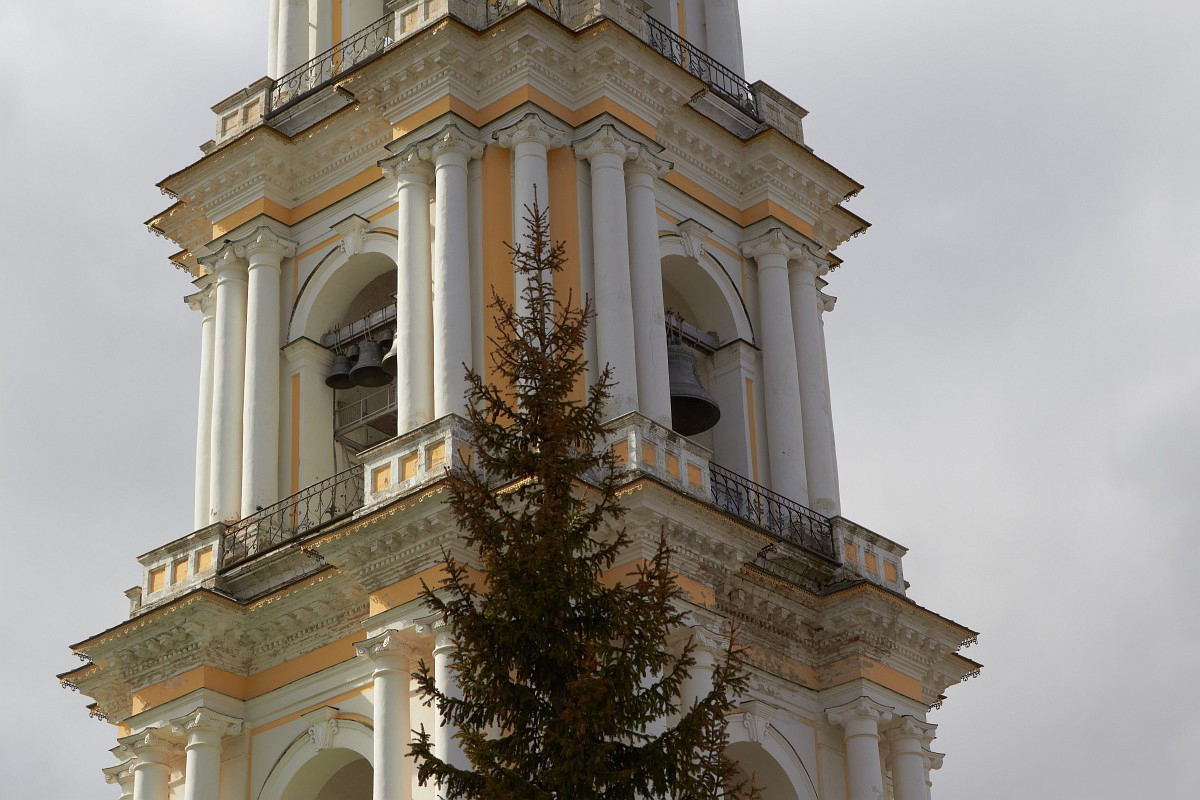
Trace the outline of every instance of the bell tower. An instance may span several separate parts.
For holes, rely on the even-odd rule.
[[[592,380],[607,363],[615,377],[609,441],[626,479],[629,529],[640,543],[668,535],[695,636],[704,644],[684,701],[705,693],[705,672],[733,620],[750,651],[751,690],[730,722],[731,752],[748,775],[768,776],[766,800],[928,800],[936,754],[930,711],[979,666],[961,653],[976,633],[909,600],[902,546],[842,515],[825,340],[841,244],[868,226],[845,205],[863,187],[806,146],[803,108],[764,82],[746,80],[738,0],[269,0],[266,74],[215,105],[216,131],[195,160],[158,184],[173,200],[148,225],[177,248],[169,261],[187,275],[186,304],[197,313],[200,360],[193,521],[172,532],[150,531],[128,619],[73,646],[86,664],[59,677],[94,700],[90,711],[117,727],[105,778],[136,800],[278,800],[291,797],[434,800],[435,789],[416,785],[405,739],[418,724],[444,731],[436,746],[453,759],[456,743],[411,693],[407,673],[423,657],[448,686],[454,642],[419,602],[421,580],[435,580],[459,534],[444,501],[445,467],[462,464],[473,447],[462,426],[465,365],[490,376],[495,323],[487,306],[492,293],[517,303],[521,292],[505,245],[525,236],[524,213],[537,197],[568,257],[558,290],[592,298],[598,314],[585,350]]]

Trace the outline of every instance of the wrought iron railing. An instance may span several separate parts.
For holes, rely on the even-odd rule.
[[[558,20],[563,21],[563,0],[526,0],[522,2],[518,0],[486,0],[486,11],[485,22],[489,24],[515,11],[522,5],[529,5],[538,8]]]
[[[305,534],[331,522],[347,517],[363,506],[365,485],[362,465],[357,465],[341,472],[229,526],[225,533],[220,568],[224,570],[297,539]]]
[[[714,504],[725,511],[754,524],[786,540],[827,556],[834,557],[832,524],[829,519],[788,498],[771,491],[748,479],[714,463],[710,463],[710,479]]]
[[[394,14],[388,14],[335,45],[330,49],[284,75],[275,81],[270,92],[267,113],[276,113],[310,95],[332,82],[336,76],[378,56],[394,42]]]
[[[707,84],[710,89],[756,120],[760,120],[757,99],[752,87],[744,78],[680,36],[654,17],[646,15],[648,35],[647,42],[651,47]]]

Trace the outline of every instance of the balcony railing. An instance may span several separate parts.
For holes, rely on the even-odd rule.
[[[340,42],[330,49],[284,75],[275,81],[268,96],[267,115],[276,113],[310,95],[331,83],[337,75],[373,59],[394,42],[394,14],[389,14]]]
[[[362,465],[357,465],[311,486],[228,527],[224,537],[220,569],[224,570],[298,539],[307,533],[330,523],[347,517],[363,506],[365,485]]]
[[[748,479],[714,463],[710,463],[710,475],[713,503],[720,508],[786,540],[831,558],[835,557],[831,520],[792,500],[769,490]]]
[[[714,92],[740,109],[755,120],[760,120],[757,99],[752,86],[733,70],[722,64],[654,18],[647,14],[646,19],[648,33],[647,42],[653,49],[701,80]]]
[[[274,115],[310,96],[330,84],[340,75],[377,57],[414,30],[408,24],[397,30],[397,14],[390,13],[276,80],[267,93],[265,117]],[[757,121],[762,121],[754,88],[745,79],[649,15],[633,17],[618,19],[618,24],[629,27],[652,48],[702,81],[716,94]],[[601,16],[620,15],[624,7],[615,10],[603,3],[581,15],[564,10],[563,0],[444,0],[429,12],[431,19],[450,13],[473,27],[485,27],[527,5],[538,9],[566,25],[578,27],[594,20],[594,12]],[[645,33],[640,33],[643,18],[645,23]],[[423,16],[418,27],[428,21]]]

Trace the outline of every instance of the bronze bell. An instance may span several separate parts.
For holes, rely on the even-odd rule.
[[[345,353],[339,351],[335,354],[330,371],[325,380],[326,385],[334,389],[348,389],[354,387],[354,381],[350,378],[351,362],[350,357]]]
[[[356,385],[366,387],[379,387],[390,383],[392,377],[382,368],[379,344],[371,338],[367,338],[360,344],[358,360],[350,371],[350,377]]]
[[[696,367],[696,357],[692,348],[683,344],[668,344],[668,365],[673,429],[680,434],[688,436],[704,432],[716,425],[720,418],[720,408],[701,383]]]
[[[382,369],[390,376],[394,377],[398,374],[397,358],[398,338],[393,335],[390,343],[390,347],[382,359]]]

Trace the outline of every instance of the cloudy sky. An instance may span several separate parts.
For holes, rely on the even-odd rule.
[[[983,632],[968,655],[987,664],[981,677],[949,691],[936,747],[948,754],[934,797],[978,800],[1194,798],[1200,737],[1198,605],[1190,585],[1200,566],[1200,224],[1200,5],[1190,0],[742,0],[748,75],[771,83],[808,109],[807,138],[816,151],[868,187],[850,206],[875,225],[839,251],[847,263],[831,280],[840,301],[827,326],[846,516],[911,547],[905,566],[915,601]],[[265,1],[0,2],[0,109],[0,223],[3,227],[0,400],[9,422],[0,428],[3,557],[0,682],[6,719],[0,738],[0,771],[15,797],[116,797],[99,776],[115,731],[85,716],[85,698],[58,688],[53,675],[75,665],[66,645],[119,621],[127,610],[122,590],[138,581],[137,555],[190,529],[199,318],[180,302],[190,285],[165,261],[173,246],[146,233],[140,223],[167,204],[154,182],[195,159],[215,124],[209,106],[264,73]]]

